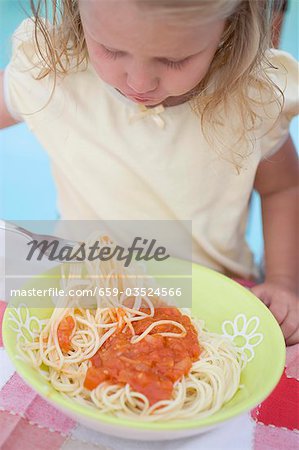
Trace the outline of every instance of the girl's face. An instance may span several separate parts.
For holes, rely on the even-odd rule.
[[[175,22],[174,18],[164,16],[146,14],[146,10],[141,9],[136,0],[79,0],[80,13],[90,60],[100,78],[133,101],[150,106],[158,105],[171,97],[179,97],[191,91],[204,77],[208,70],[215,53],[218,47],[225,24],[225,20],[217,20],[204,25],[195,25],[194,21],[190,23]]]

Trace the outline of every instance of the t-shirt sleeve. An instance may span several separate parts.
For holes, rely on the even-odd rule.
[[[13,34],[12,39],[12,55],[9,63],[5,69],[4,74],[4,100],[7,108],[12,117],[19,121],[25,120],[30,123],[30,116],[36,112],[43,105],[45,98],[40,91],[45,83],[37,79],[42,67],[41,60],[36,47],[34,36],[34,20],[29,18],[23,21]]]
[[[280,50],[271,49],[269,59],[272,67],[266,69],[267,74],[272,81],[280,90],[284,94],[278,96],[279,102],[269,101],[265,106],[264,111],[266,114],[266,118],[264,121],[260,138],[261,159],[267,159],[277,152],[287,139],[289,134],[289,128],[291,120],[299,113],[299,66],[297,61],[289,54]]]

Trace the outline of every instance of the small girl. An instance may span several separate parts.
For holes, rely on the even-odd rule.
[[[251,290],[270,308],[279,323],[288,345],[299,342],[299,322],[297,288],[297,236],[298,160],[288,129],[291,118],[298,113],[298,64],[286,52],[270,49],[271,0],[69,0],[53,1],[50,21],[41,17],[40,12],[48,1],[39,0],[33,8],[33,18],[24,21],[14,34],[12,58],[2,77],[3,93],[0,97],[0,126],[5,127],[24,120],[50,155],[53,175],[56,182],[61,218],[75,220],[109,219],[122,220],[192,220],[193,260],[229,276],[258,280],[258,272],[245,239],[246,224],[251,193],[254,188],[261,194],[265,247],[265,280]]]

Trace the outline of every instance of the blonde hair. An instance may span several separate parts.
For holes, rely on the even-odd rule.
[[[283,101],[283,95],[279,88],[268,78],[265,69],[273,66],[268,62],[265,54],[271,43],[271,31],[273,0],[135,0],[141,8],[145,8],[148,13],[173,16],[178,22],[181,18],[184,24],[186,20],[202,22],[214,19],[226,19],[225,30],[208,72],[192,93],[190,104],[195,113],[199,115],[205,137],[222,158],[232,161],[239,173],[243,162],[252,152],[253,143],[247,138],[247,148],[242,147],[242,152],[238,151],[238,145],[245,136],[249,136],[259,117],[257,110],[257,104],[276,102],[281,110]],[[67,74],[70,70],[87,67],[88,55],[80,14],[78,0],[50,0],[52,11],[49,15],[49,0],[32,0],[31,7],[34,16],[35,28],[35,42],[43,64],[39,79],[52,73],[55,81],[58,74]],[[233,149],[224,143],[220,131],[224,125],[223,116],[227,116],[233,104],[238,112],[240,124]],[[252,91],[260,93],[261,103],[253,99]],[[49,28],[47,19],[51,16]]]

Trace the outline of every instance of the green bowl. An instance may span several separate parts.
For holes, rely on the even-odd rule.
[[[94,409],[81,405],[70,399],[64,397],[58,392],[33,369],[17,358],[16,341],[16,330],[12,329],[9,320],[10,306],[6,310],[3,321],[3,339],[6,350],[18,373],[28,385],[53,405],[66,414],[80,423],[95,430],[120,437],[143,440],[152,440],[175,439],[189,436],[204,432],[234,417],[251,409],[264,400],[271,392],[278,382],[283,371],[285,360],[285,345],[282,333],[275,319],[266,306],[249,291],[230,279],[209,269],[194,264],[192,270],[192,309],[193,315],[204,320],[208,330],[229,336],[246,355],[250,359],[241,375],[241,383],[244,387],[238,391],[234,397],[217,412],[207,418],[153,423],[143,423],[138,421],[115,418]],[[51,315],[51,308],[29,308],[29,314],[43,320]],[[43,288],[44,279],[35,280],[30,287]],[[52,278],[51,283],[52,288],[58,286],[58,279]],[[22,297],[16,301],[26,304],[26,298]]]

